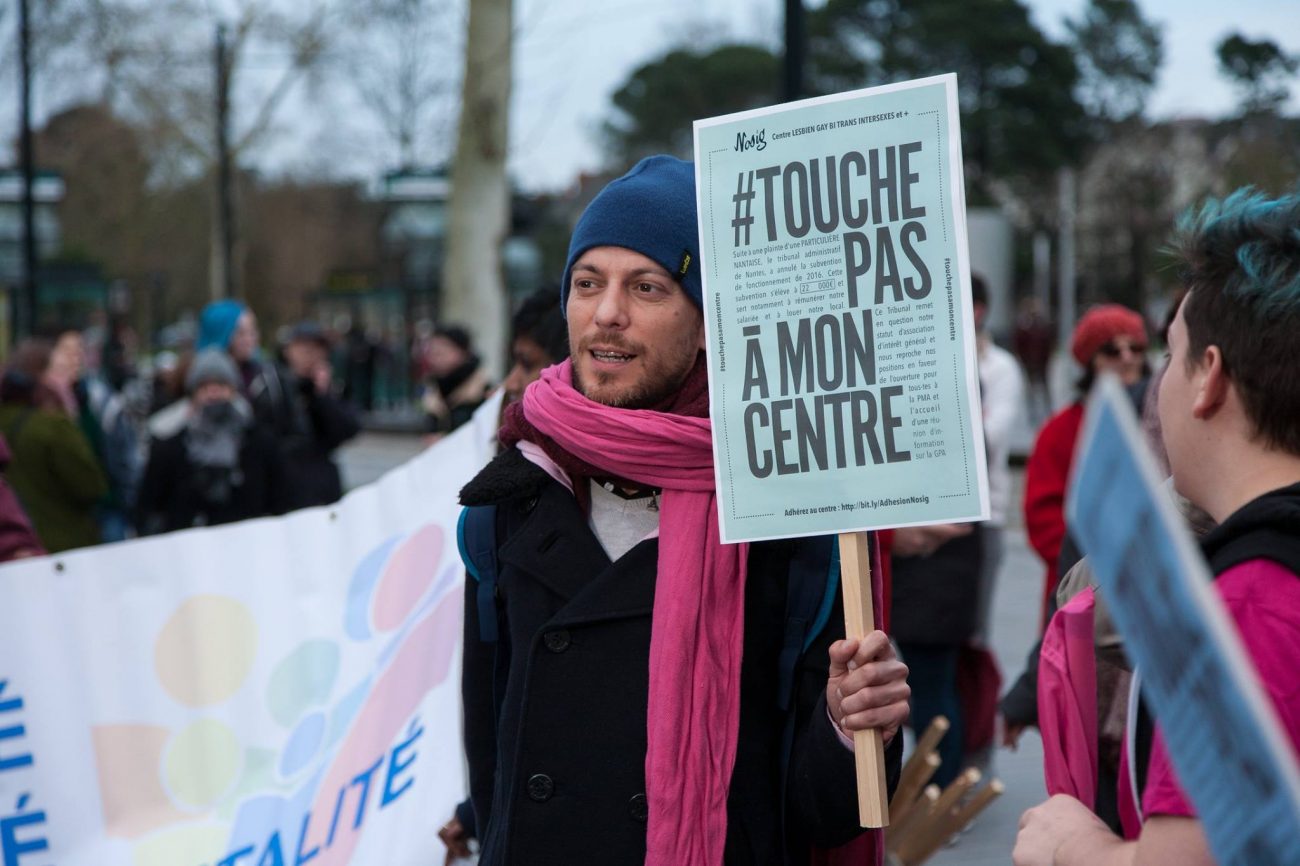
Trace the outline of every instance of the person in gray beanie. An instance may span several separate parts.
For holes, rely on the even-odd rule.
[[[239,393],[240,375],[228,353],[208,347],[197,354],[185,379],[190,410],[184,427],[178,434],[153,442],[137,501],[136,524],[141,535],[219,524],[284,512],[285,484],[275,442],[269,433],[253,423],[252,411]]]
[[[234,391],[239,389],[239,374],[234,362],[227,354],[215,349],[206,349],[199,352],[192,362],[187,374],[185,385],[187,395],[193,396],[196,390],[205,385],[222,385]]]

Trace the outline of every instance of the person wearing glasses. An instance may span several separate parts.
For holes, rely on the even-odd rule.
[[[1143,316],[1120,304],[1107,304],[1092,308],[1081,318],[1072,336],[1071,353],[1084,370],[1076,384],[1077,399],[1049,419],[1038,434],[1026,467],[1024,509],[1025,523],[1031,544],[1044,562],[1047,569],[1044,592],[1044,626],[1049,599],[1053,596],[1061,571],[1058,567],[1066,531],[1063,506],[1076,442],[1084,415],[1084,401],[1094,382],[1103,373],[1114,373],[1131,393],[1142,387],[1151,372],[1147,358],[1147,331]],[[1135,402],[1141,406],[1141,397],[1135,394]]]
[[[1047,420],[1038,433],[1026,467],[1023,509],[1028,539],[1046,566],[1039,630],[1040,638],[1055,608],[1055,592],[1060,579],[1080,558],[1080,554],[1067,535],[1063,510],[1074,450],[1084,416],[1084,401],[1098,375],[1108,371],[1118,376],[1140,409],[1151,373],[1147,357],[1148,340],[1145,322],[1140,314],[1120,304],[1105,304],[1090,309],[1079,321],[1072,335],[1071,353],[1084,371],[1076,383],[1076,399]],[[1039,645],[1035,645],[1029,654],[1024,672],[1017,678],[999,703],[1003,720],[1003,746],[1015,747],[1024,728],[1038,724],[1037,683]]]

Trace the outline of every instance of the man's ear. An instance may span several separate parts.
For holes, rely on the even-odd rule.
[[[1226,400],[1231,383],[1223,363],[1222,352],[1218,346],[1212,345],[1204,350],[1194,378],[1196,387],[1192,408],[1194,418],[1205,420],[1216,414]]]

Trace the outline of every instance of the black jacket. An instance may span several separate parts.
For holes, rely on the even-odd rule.
[[[185,444],[186,431],[153,443],[138,495],[135,522],[142,536],[199,526],[222,524],[285,512],[287,507],[282,463],[271,435],[255,425],[246,430],[240,450],[238,471],[233,473],[196,466],[187,456]],[[229,496],[215,500],[210,491],[220,488],[230,483]]]
[[[463,695],[471,790],[485,866],[504,864],[642,864],[645,854],[646,807],[644,774],[650,634],[658,547],[657,539],[645,540],[611,564],[573,495],[512,449],[494,460],[461,494],[465,505],[497,505],[499,641],[490,644],[480,639],[475,581],[467,580]],[[725,858],[728,864],[806,864],[811,844],[831,848],[859,834],[853,754],[838,741],[825,706],[829,644],[843,635],[843,614],[838,598],[829,625],[799,661],[793,708],[796,731],[788,768],[781,767],[786,717],[777,699],[778,653],[782,645],[790,561],[796,541],[752,545],[746,586],[744,654],[741,675],[741,718],[736,762],[730,787]],[[891,790],[896,782],[901,753],[901,736],[886,751]],[[784,797],[780,788],[784,769],[788,778]]]
[[[361,428],[357,412],[350,404],[328,393],[319,393],[310,380],[301,379],[286,368],[267,363],[261,365],[249,388],[249,397],[257,422],[274,436],[283,461],[287,510],[335,503],[343,494],[340,472],[331,454],[342,444],[357,435]]]
[[[930,646],[960,646],[968,642],[976,630],[976,617],[981,576],[983,527],[976,523],[969,534],[948,541],[929,556],[893,557],[890,633],[901,645],[914,644]]]

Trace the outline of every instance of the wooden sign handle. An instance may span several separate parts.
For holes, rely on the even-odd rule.
[[[873,630],[875,622],[868,541],[866,532],[839,533],[838,539],[841,565],[841,578],[847,638],[860,640]],[[877,729],[854,732],[854,747],[857,779],[860,825],[866,828],[879,828],[887,826],[889,822],[882,733]]]

